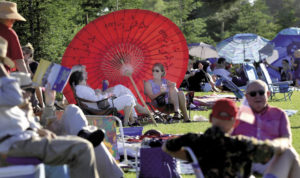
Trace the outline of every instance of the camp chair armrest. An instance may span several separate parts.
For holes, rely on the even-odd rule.
[[[284,81],[280,82],[274,82],[271,84],[277,86],[282,85],[289,85],[293,83],[293,81]]]
[[[81,102],[92,103],[96,103],[104,101],[109,99],[109,97],[101,100],[93,101],[82,98],[81,98],[77,96],[76,96]]]

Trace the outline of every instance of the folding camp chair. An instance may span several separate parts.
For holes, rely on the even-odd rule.
[[[36,165],[18,165],[2,167],[0,169],[0,177],[3,178],[43,178],[47,177],[45,175],[44,164],[40,164]]]
[[[222,76],[217,76],[218,78],[216,82],[216,86],[222,86],[222,85],[227,87],[229,90],[233,92],[236,97],[236,99],[242,99],[244,95],[244,93],[231,81]]]
[[[248,81],[252,81],[258,79],[259,79],[256,69],[254,65],[249,63],[245,63],[241,66],[243,67],[243,71],[245,72],[246,76],[248,79]]]
[[[172,104],[166,104],[164,107],[160,108],[156,108],[155,104],[154,106],[154,101],[150,99],[150,98],[145,92],[145,80],[144,82],[144,94],[146,98],[146,103],[148,107],[149,107],[151,111],[154,115],[155,118],[157,122],[162,123],[168,123],[169,121],[172,117],[169,115],[172,113],[174,113],[174,105]]]
[[[291,97],[293,93],[293,89],[289,86],[294,82],[290,81],[276,82],[272,82],[272,80],[268,72],[264,63],[260,63],[259,65],[260,71],[262,75],[262,80],[263,80],[267,83],[269,90],[271,93],[271,99],[274,99],[276,92],[277,93],[281,93],[285,96],[282,98],[276,99],[278,100],[283,100],[283,98],[286,102],[288,96],[288,98],[291,102]]]
[[[76,93],[75,89],[71,87],[74,95],[75,100],[77,104],[82,110],[85,113],[83,114],[92,115],[116,115],[118,111],[117,110],[115,107],[111,107],[104,109],[96,109],[88,107],[85,103],[93,103],[98,104],[100,102],[107,102],[108,98],[102,100],[96,101],[91,101],[81,98],[76,95]]]
[[[204,176],[199,164],[197,159],[194,153],[190,147],[183,147],[185,151],[186,150],[188,152],[192,160],[192,165],[196,178],[204,178]]]
[[[45,178],[45,167],[41,160],[37,158],[31,157],[10,157],[3,153],[0,153],[0,177],[3,178],[17,178],[21,177],[32,178]]]
[[[127,151],[126,151],[124,135],[122,123],[120,119],[118,117],[114,116],[106,116],[90,115],[86,115],[86,117],[90,125],[92,125],[96,126],[105,130],[106,134],[105,133],[104,143],[108,149],[115,158],[115,159],[119,159],[117,141],[116,122],[118,122],[120,128],[120,132],[122,145],[124,149],[124,161],[120,163],[121,168],[122,167],[135,167],[136,163],[133,163],[128,160]]]

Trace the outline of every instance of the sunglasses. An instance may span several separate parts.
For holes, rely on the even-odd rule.
[[[152,72],[156,72],[159,73],[161,71],[159,70],[152,70]]]
[[[251,97],[255,97],[257,94],[257,93],[261,96],[262,96],[266,93],[265,92],[264,90],[260,90],[256,91],[252,91],[248,93]]]

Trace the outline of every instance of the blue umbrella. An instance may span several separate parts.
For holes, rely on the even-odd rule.
[[[269,40],[266,39],[255,34],[248,33],[244,33],[242,34],[237,34],[218,43],[216,47],[219,55],[225,58],[227,62],[229,62],[235,64],[247,62],[249,62],[244,60],[246,59],[251,61],[250,62],[258,62],[260,59],[259,50],[269,43]]]

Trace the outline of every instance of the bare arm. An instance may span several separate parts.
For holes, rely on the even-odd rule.
[[[43,126],[47,126],[48,125],[50,120],[56,118],[55,111],[54,103],[55,103],[56,92],[55,91],[50,89],[50,85],[49,84],[46,86],[45,95],[45,103],[46,107],[44,109],[41,118],[41,123]]]
[[[277,71],[279,71],[279,68],[271,65],[269,63],[265,61],[264,63],[269,67]]]
[[[18,59],[16,60],[15,61],[15,62],[17,70],[21,72],[28,73],[28,70],[25,63],[24,59]]]
[[[44,106],[44,104],[42,92],[42,88],[41,87],[37,87],[36,90],[36,92],[37,98],[39,102],[39,106],[43,108]]]

